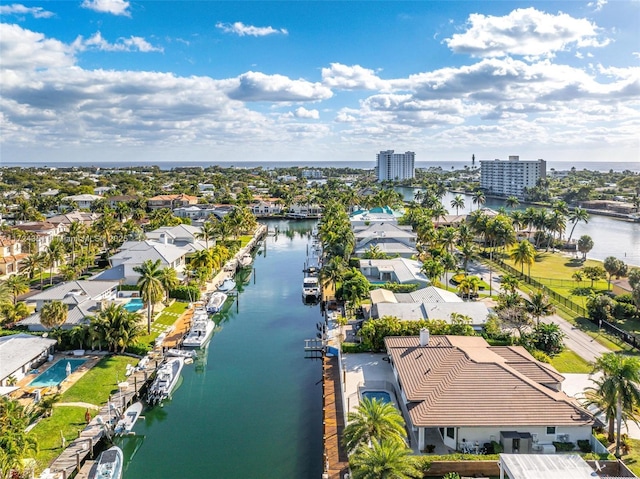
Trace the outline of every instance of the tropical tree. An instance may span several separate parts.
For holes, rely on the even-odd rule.
[[[396,407],[391,403],[364,397],[356,410],[348,413],[347,424],[343,433],[343,444],[348,452],[352,454],[360,445],[368,445],[375,439],[379,440],[383,438],[406,446],[407,436],[404,419]]]
[[[601,266],[597,265],[598,266],[584,266],[581,270],[584,276],[591,280],[591,289],[594,285],[594,281],[606,278],[606,273],[605,269]]]
[[[464,198],[460,195],[457,195],[452,199],[450,204],[452,208],[455,208],[456,212],[457,216],[460,208],[464,208],[465,206]]]
[[[74,221],[70,223],[68,229],[65,234],[65,238],[69,243],[72,257],[71,258],[71,264],[75,264],[76,254],[76,247],[78,243],[81,239],[86,233],[86,228],[84,224],[78,221]]]
[[[458,285],[458,288],[461,294],[469,299],[477,294],[479,287],[480,283],[480,279],[476,276],[465,276]]]
[[[17,401],[4,396],[0,396],[0,479],[11,479],[17,476],[23,472],[25,468],[23,459],[34,456],[38,451],[38,444],[34,435],[26,432],[31,420],[31,415],[29,410]]]
[[[40,322],[45,328],[50,329],[58,328],[66,322],[68,313],[68,306],[61,301],[56,300],[44,304],[40,311]]]
[[[13,302],[14,306],[17,302],[17,299],[19,295],[29,292],[29,286],[27,278],[22,275],[18,274],[16,275],[12,275],[6,280],[5,284],[12,297]]]
[[[520,202],[518,198],[515,196],[510,196],[506,198],[505,203],[507,207],[512,208],[519,206]]]
[[[610,256],[604,259],[603,266],[605,270],[608,275],[608,289],[610,289],[612,276],[616,275],[618,277],[626,275],[627,267],[625,263],[621,260],[612,256]]]
[[[555,355],[560,353],[564,348],[564,339],[566,335],[563,333],[558,324],[554,323],[538,323],[534,328],[532,337],[532,341],[535,348],[549,355]]]
[[[541,317],[550,315],[555,312],[555,306],[548,300],[548,296],[542,291],[538,291],[536,292],[531,292],[528,300],[526,300],[526,306],[527,310],[536,320],[536,324],[539,325]]]
[[[170,292],[174,289],[180,284],[180,280],[178,279],[177,272],[174,268],[168,267],[161,270],[160,280],[163,287],[166,295],[165,297],[168,302]]]
[[[210,221],[205,221],[201,227],[201,231],[196,233],[196,239],[201,239],[205,241],[205,245],[207,250],[209,249],[209,241],[215,240],[219,233],[219,229],[216,227],[214,222]]]
[[[570,242],[576,225],[580,222],[588,223],[589,214],[584,208],[576,207],[569,215],[569,220],[573,225],[571,229],[570,234],[568,238],[568,242]]]
[[[417,458],[412,455],[412,450],[405,445],[386,439],[373,439],[370,446],[362,446],[351,456],[349,461],[353,479],[400,479],[423,478],[423,473],[419,466]]]
[[[478,210],[485,204],[486,200],[485,194],[480,190],[478,190],[473,193],[472,198],[472,203],[476,205]]]
[[[64,259],[65,255],[65,249],[64,244],[60,238],[55,237],[46,248],[46,261],[49,268],[50,276],[50,284],[52,284],[53,278],[53,269]]]
[[[616,456],[620,458],[621,426],[623,412],[633,416],[640,406],[640,358],[614,353],[606,353],[599,357],[594,364],[593,374],[599,373],[603,375],[600,385],[599,392],[603,399],[611,404],[615,404],[616,416],[616,429],[617,433],[616,444]]]
[[[583,261],[587,257],[587,253],[594,247],[594,243],[591,237],[587,235],[584,235],[579,238],[577,245],[578,249],[582,254]]]
[[[510,257],[515,265],[521,264],[521,273],[523,273],[525,263],[528,267],[528,275],[530,275],[530,269],[531,265],[535,262],[536,251],[532,244],[527,240],[522,240],[511,250]]]
[[[13,323],[23,319],[29,315],[29,308],[27,307],[25,302],[21,301],[15,304],[9,303],[0,303],[0,316],[2,319],[0,323]]]
[[[21,265],[21,271],[27,274],[29,280],[33,279],[36,273],[40,273],[42,268],[44,267],[45,263],[45,259],[43,253],[35,253],[28,256],[22,260]],[[40,280],[42,283],[42,275],[40,274]]]
[[[161,278],[162,276],[162,271],[160,268],[161,260],[154,261],[150,260],[146,260],[139,266],[133,268],[134,271],[140,275],[137,282],[141,297],[146,304],[147,308],[147,333],[150,334],[151,330],[151,319],[153,315],[154,305],[164,297],[164,289]]]
[[[432,257],[425,260],[421,266],[421,270],[429,280],[431,284],[435,284],[444,273],[445,269],[441,261],[437,258]]]
[[[127,347],[136,343],[138,337],[142,334],[142,329],[139,324],[140,317],[138,313],[129,311],[121,305],[111,303],[94,317],[89,317],[90,325],[90,329],[94,330],[110,351],[117,352],[124,352]]]
[[[515,293],[519,286],[521,281],[517,277],[513,275],[506,274],[501,277],[501,289],[506,292]]]

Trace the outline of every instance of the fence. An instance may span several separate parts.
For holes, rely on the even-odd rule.
[[[619,328],[613,324],[605,320],[597,320],[590,319],[586,308],[577,304],[571,300],[551,289],[537,280],[522,273],[498,258],[494,258],[493,261],[500,265],[506,271],[511,275],[528,284],[541,290],[557,303],[569,310],[589,319],[601,329],[614,336],[636,349],[640,349],[640,340],[637,336]]]

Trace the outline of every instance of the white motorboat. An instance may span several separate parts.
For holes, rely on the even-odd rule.
[[[122,479],[123,459],[123,452],[119,447],[114,446],[101,453],[101,454],[89,473],[88,478],[91,479]]]
[[[320,289],[319,284],[318,277],[314,276],[305,276],[303,280],[302,293],[304,299],[312,299],[317,300],[320,296]]]
[[[197,309],[192,318],[191,327],[187,335],[184,339],[182,345],[183,347],[196,348],[202,347],[210,338],[215,328],[215,323],[210,319],[205,310],[204,314],[199,313]]]
[[[184,364],[184,358],[180,357],[168,358],[165,363],[158,369],[156,377],[149,389],[148,396],[148,402],[151,404],[156,404],[169,397],[176,386],[182,369]]]
[[[213,292],[208,302],[207,303],[206,308],[207,312],[211,314],[219,312],[222,308],[227,298],[227,296],[224,292],[220,291],[215,291],[217,292]]]
[[[233,290],[236,286],[236,282],[232,279],[230,278],[226,278],[220,286],[218,286],[218,291],[225,292]]]
[[[117,423],[114,429],[115,434],[119,435],[131,433],[132,429],[142,412],[143,408],[143,402],[137,401],[127,408],[124,412],[123,416]]]
[[[253,258],[250,253],[246,253],[240,258],[239,263],[241,268],[246,268],[250,267],[253,261]]]
[[[197,354],[194,350],[187,350],[175,348],[171,348],[166,351],[166,355],[170,357],[194,358]]]

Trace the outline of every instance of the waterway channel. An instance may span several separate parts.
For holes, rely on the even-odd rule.
[[[312,222],[280,222],[269,222],[269,230],[278,227],[279,235],[267,237],[254,262],[254,271],[248,283],[240,288],[237,305],[233,303],[202,357],[193,364],[184,366],[182,382],[169,402],[144,412],[145,419],[137,422],[134,435],[121,441],[127,463],[123,479],[201,479],[246,479],[319,478],[322,473],[322,412],[321,361],[305,358],[304,339],[316,337],[316,325],[322,318],[319,306],[304,305],[301,295],[302,274]]]

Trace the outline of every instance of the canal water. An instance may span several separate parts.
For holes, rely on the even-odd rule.
[[[134,429],[136,435],[122,439],[120,443],[125,452],[126,465],[124,479],[201,479],[246,479],[319,478],[322,473],[322,373],[320,360],[304,358],[304,339],[316,338],[316,324],[323,320],[319,307],[302,303],[301,288],[310,232],[314,222],[281,222],[268,223],[270,231],[278,227],[279,235],[265,238],[266,245],[255,259],[254,272],[248,283],[240,287],[237,306],[234,302],[211,341],[205,353],[192,365],[184,365],[182,382],[169,402],[144,412],[145,419],[138,421]]]
[[[581,222],[576,225],[572,238],[577,240],[582,235],[589,235],[594,240],[594,248],[588,253],[587,258],[603,260],[610,255],[622,260],[629,265],[640,266],[640,222],[632,222],[600,215],[590,215],[587,225]],[[458,211],[461,214],[477,209],[477,205],[473,204],[471,195],[461,194],[466,206]],[[483,207],[490,208],[495,210],[505,205],[503,200],[488,197]],[[457,194],[449,192],[442,199],[443,204],[450,214],[456,214],[455,208],[451,208],[451,201]],[[415,191],[411,188],[401,188],[397,190],[402,193],[405,200],[410,201],[413,197]],[[565,236],[568,237],[573,224],[568,221]],[[520,205],[518,209],[524,210],[528,205]]]

